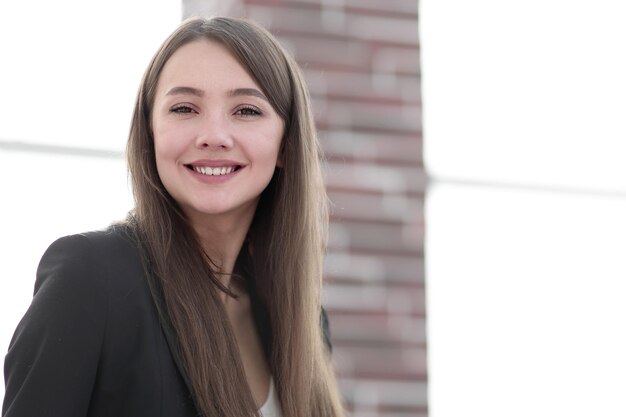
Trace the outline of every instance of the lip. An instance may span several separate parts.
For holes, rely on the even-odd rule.
[[[184,164],[187,166],[206,167],[228,167],[233,166],[245,167],[245,164],[237,161],[229,160],[213,160],[203,159]]]
[[[220,184],[229,181],[241,172],[246,166],[246,165],[240,162],[231,160],[213,160],[203,159],[184,164],[186,170],[192,177],[201,182],[207,184]],[[233,171],[228,174],[222,175],[205,175],[194,170],[194,167],[205,167],[209,168],[222,167],[234,167]]]

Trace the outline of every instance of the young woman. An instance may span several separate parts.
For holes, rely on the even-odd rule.
[[[327,203],[320,165],[320,154],[306,88],[296,64],[267,31],[248,21],[226,18],[187,20],[166,40],[149,65],[138,93],[127,149],[136,207],[127,220],[106,230],[65,237],[52,244],[40,261],[32,304],[16,331],[5,361],[6,393],[2,416],[135,416],[279,416],[290,417],[343,415],[332,367],[326,321],[320,303],[323,255],[327,222]]]

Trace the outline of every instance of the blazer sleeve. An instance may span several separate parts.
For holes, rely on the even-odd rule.
[[[107,315],[107,298],[105,268],[99,267],[87,238],[81,235],[74,235],[57,240],[46,251],[39,264],[32,303],[16,329],[7,354],[4,368],[6,389],[2,412],[2,417],[47,416],[82,417],[87,415],[92,390],[95,382]]]

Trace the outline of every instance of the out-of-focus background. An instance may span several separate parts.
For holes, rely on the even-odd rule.
[[[75,0],[0,3],[0,189],[0,351],[5,352],[14,328],[30,303],[36,266],[45,248],[58,236],[99,228],[125,216],[132,205],[123,156],[134,97],[144,68],[160,43],[186,16],[225,15],[252,17],[275,33],[301,64],[310,87],[321,140],[327,155],[327,183],[333,206],[324,303],[330,316],[336,366],[347,407],[358,417],[626,416],[626,337],[623,331],[626,312],[626,145],[626,6],[620,1],[510,0],[316,0],[143,0],[88,3]]]

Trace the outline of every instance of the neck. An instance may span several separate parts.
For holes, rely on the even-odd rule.
[[[218,277],[227,288],[229,287],[236,260],[240,252],[246,237],[254,215],[254,211],[246,216],[228,214],[220,216],[202,216],[195,218],[191,218],[191,224],[199,238],[203,249],[214,264]]]

